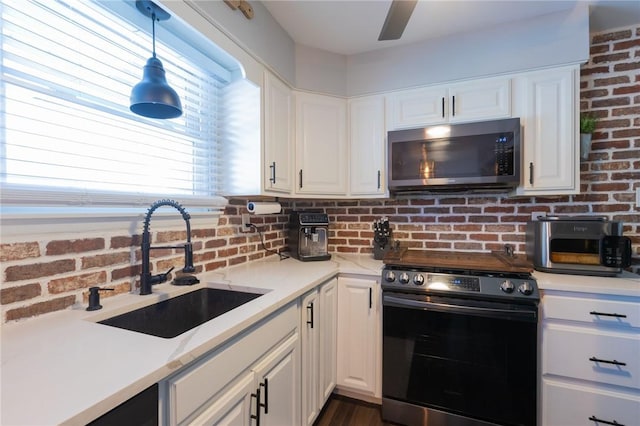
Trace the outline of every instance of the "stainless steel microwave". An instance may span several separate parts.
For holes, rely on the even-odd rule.
[[[493,189],[509,189],[518,185],[520,181],[521,126],[519,118],[506,119],[462,124],[442,125],[388,132],[388,184],[390,192],[395,193],[401,192],[460,191],[467,191]]]

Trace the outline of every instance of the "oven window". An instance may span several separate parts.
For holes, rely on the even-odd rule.
[[[438,312],[389,306],[384,306],[383,381],[383,397],[394,399],[466,416],[507,425],[535,425],[536,415],[537,326],[535,322],[524,322],[466,315],[455,313]]]
[[[600,265],[600,240],[588,239],[565,239],[557,238],[550,240],[550,261],[557,263],[568,263],[579,264]]]

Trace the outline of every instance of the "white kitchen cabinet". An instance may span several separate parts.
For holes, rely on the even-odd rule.
[[[522,175],[521,184],[516,191],[518,195],[551,195],[574,194],[579,192],[579,149],[578,145],[579,81],[579,66],[569,66],[556,69],[520,74],[514,80],[517,103],[515,115],[520,117],[523,129],[522,140]]]
[[[388,129],[392,130],[458,122],[467,122],[511,117],[511,80],[507,78],[489,78],[460,83],[443,85],[400,91],[387,95],[388,123]]]
[[[372,278],[348,277],[340,276],[338,282],[338,388],[376,398],[381,397],[381,356],[382,350],[381,325],[380,286],[377,280]]]
[[[300,315],[298,305],[294,302],[258,324],[238,338],[234,338],[197,362],[167,379],[163,384],[168,402],[167,423],[171,425],[198,424],[250,424],[252,416],[257,416],[257,395],[260,390],[260,403],[269,407],[260,406],[261,424],[300,424],[300,409],[299,324]]]
[[[542,343],[541,417],[543,425],[558,426],[614,424],[627,425],[637,424],[640,414],[640,298],[549,291],[544,291],[542,299]]]
[[[349,165],[350,180],[349,193],[356,196],[378,195],[382,196],[386,194],[385,175],[386,168],[385,159],[385,143],[386,139],[385,122],[385,101],[383,95],[350,99],[348,103],[349,111]]]
[[[264,189],[268,192],[279,192],[287,194],[293,192],[293,127],[292,123],[293,113],[293,97],[291,88],[266,70],[264,84],[264,179]]]
[[[258,383],[262,407],[260,413],[260,424],[269,426],[292,425],[300,425],[300,379],[299,338],[297,334],[291,336],[276,349],[272,350],[254,369]]]
[[[312,425],[335,387],[336,383],[336,347],[337,295],[337,280],[335,278],[315,289],[303,297],[301,305],[302,309],[301,337],[302,355],[302,420],[304,425]]]
[[[294,92],[296,111],[296,126],[295,135],[297,184],[295,190],[297,194],[326,196],[331,195],[346,195],[348,183],[347,178],[348,151],[347,142],[347,108],[345,99],[331,96],[300,92]]]

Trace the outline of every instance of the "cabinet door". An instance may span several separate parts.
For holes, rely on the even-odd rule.
[[[349,169],[350,175],[350,195],[384,195],[385,191],[384,179],[385,163],[385,136],[384,99],[380,96],[354,99],[349,101],[349,123],[350,165]]]
[[[279,79],[266,71],[265,76],[264,99],[264,130],[265,134],[264,157],[265,164],[264,168],[265,174],[264,179],[265,191],[291,193],[293,188],[292,180],[293,176],[292,169],[293,165],[292,110],[293,105],[291,89]]]
[[[488,119],[506,118],[511,117],[511,83],[510,79],[488,79],[486,80],[477,80],[466,83],[453,85],[449,87],[449,122],[461,122]]]
[[[302,412],[303,424],[308,425],[312,425],[319,412],[319,389],[318,382],[319,372],[318,368],[319,356],[320,333],[318,332],[322,324],[318,321],[320,304],[318,289],[313,291],[302,298],[301,350],[302,354]]]
[[[448,119],[446,103],[447,103],[447,91],[445,87],[426,88],[411,90],[406,90],[389,94],[386,99],[387,103],[387,114],[388,130],[394,130],[406,128],[419,127],[427,125],[445,123]]]
[[[257,406],[255,394],[255,380],[253,372],[248,372],[227,390],[223,391],[220,396],[216,398],[214,403],[209,408],[196,418],[189,423],[194,425],[205,426],[223,425],[236,426],[249,426],[251,417],[256,412]]]
[[[297,179],[296,192],[300,194],[339,195],[346,195],[347,189],[347,163],[346,100],[329,96],[297,92],[295,96],[296,104],[296,165]]]
[[[319,296],[321,309],[319,321],[320,325],[319,332],[319,402],[318,406],[320,410],[333,391],[336,385],[337,371],[336,357],[337,355],[337,320],[338,292],[337,279],[335,278],[330,281],[321,287]]]
[[[579,165],[577,129],[577,111],[579,111],[577,95],[577,67],[569,67],[558,70],[550,70],[527,74],[519,78],[523,105],[521,118],[524,129],[523,135],[523,186],[517,190],[519,194],[532,195],[553,195],[577,193],[579,189]]]
[[[378,394],[379,360],[381,352],[380,341],[380,315],[377,309],[377,285],[376,280],[340,277],[338,283],[338,322],[340,326],[338,332],[338,385],[353,390],[373,395]]]
[[[294,425],[300,424],[300,381],[299,358],[299,348],[300,342],[298,334],[296,332],[268,355],[253,369],[259,382],[255,384],[260,390],[261,405],[260,410],[260,424],[269,426]]]

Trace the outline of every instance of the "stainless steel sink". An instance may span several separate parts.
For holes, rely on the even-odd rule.
[[[193,328],[219,316],[252,300],[264,294],[239,291],[208,288],[203,288],[180,296],[100,321],[98,323],[155,336],[166,338],[175,337]]]

